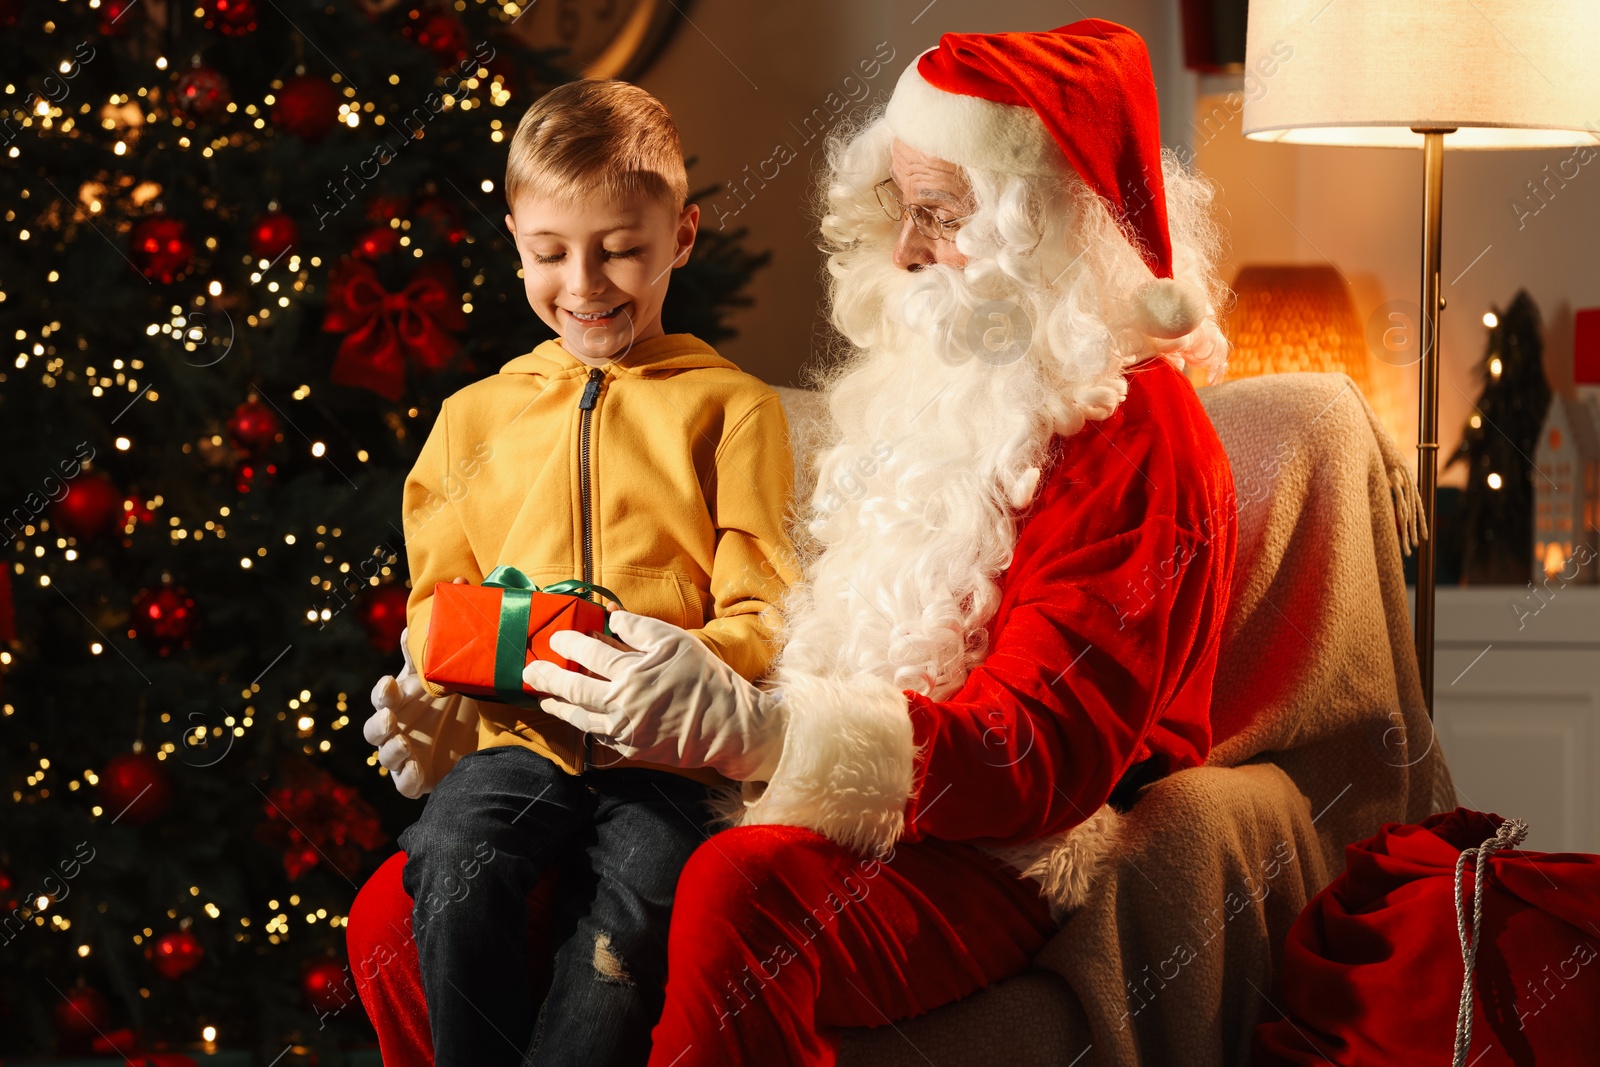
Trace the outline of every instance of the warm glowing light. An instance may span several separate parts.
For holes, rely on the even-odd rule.
[[[125,436],[119,436],[115,442],[115,446],[118,450],[125,451],[131,449],[131,440]]]
[[[492,192],[494,188],[494,184],[492,180],[486,179],[481,184],[482,191],[486,193]]]
[[[1503,365],[1501,361],[1497,356],[1490,361],[1489,368],[1491,375],[1497,377],[1502,373]]]
[[[1490,488],[1497,490],[1502,487],[1502,478],[1497,472],[1490,472],[1487,478],[1487,482]]]
[[[1491,311],[1484,314],[1482,320],[1484,326],[1491,329],[1497,326],[1498,322],[1497,315]]]

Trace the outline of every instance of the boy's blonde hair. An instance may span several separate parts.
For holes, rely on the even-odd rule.
[[[678,132],[666,107],[648,92],[632,84],[612,79],[581,79],[553,88],[534,102],[522,116],[510,145],[504,187],[509,210],[522,195],[530,193],[567,203],[592,198],[619,200],[640,195],[667,203],[675,212],[682,209],[688,197],[687,176]]]

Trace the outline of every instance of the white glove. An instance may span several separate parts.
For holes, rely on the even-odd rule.
[[[626,652],[577,631],[561,631],[551,636],[550,649],[599,676],[592,678],[537,659],[525,668],[523,680],[544,695],[540,708],[611,746],[624,757],[683,768],[710,767],[736,781],[769,781],[782,750],[788,715],[779,694],[762,691],[734,671],[690,633],[667,622],[617,610],[610,615],[611,629],[631,649]]]
[[[461,756],[477,750],[479,710],[476,701],[456,693],[434,698],[427,694],[412,661],[407,643],[408,628],[402,630],[400,642],[404,663],[400,676],[383,676],[372,690],[373,715],[364,723],[363,737],[378,748],[378,762],[388,770],[399,793],[413,800],[431,791]]]

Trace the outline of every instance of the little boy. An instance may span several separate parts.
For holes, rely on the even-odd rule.
[[[668,111],[644,90],[618,81],[584,80],[549,91],[524,114],[510,145],[505,190],[530,306],[558,336],[447,398],[404,488],[404,521],[412,585],[408,606],[408,657],[421,665],[436,581],[481,581],[496,565],[514,565],[540,586],[572,577],[604,587],[627,609],[689,629],[734,670],[753,681],[775,652],[772,607],[796,572],[783,524],[793,476],[787,425],[776,393],[689,334],[664,334],[660,314],[672,269],[685,263],[698,229],[678,137]],[[460,758],[434,789],[418,822],[402,833],[405,890],[418,902],[413,922],[437,1067],[520,1064],[531,1044],[538,1064],[644,1064],[663,995],[669,912],[679,871],[703,835],[707,789],[726,781],[709,768],[686,771],[630,760],[558,719],[522,705],[480,701],[478,749]],[[527,941],[527,894],[545,869],[565,860],[551,988],[534,1027]],[[449,699],[443,688],[423,678],[427,697]]]

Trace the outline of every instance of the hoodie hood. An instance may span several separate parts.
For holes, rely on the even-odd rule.
[[[711,368],[738,369],[737,365],[718,355],[710,345],[693,334],[673,332],[635,343],[624,356],[604,366],[606,373],[618,376],[651,377],[688,369]],[[591,368],[568,352],[556,338],[543,342],[530,352],[513,358],[500,368],[499,374],[531,374],[539,378],[555,378],[586,375]]]

